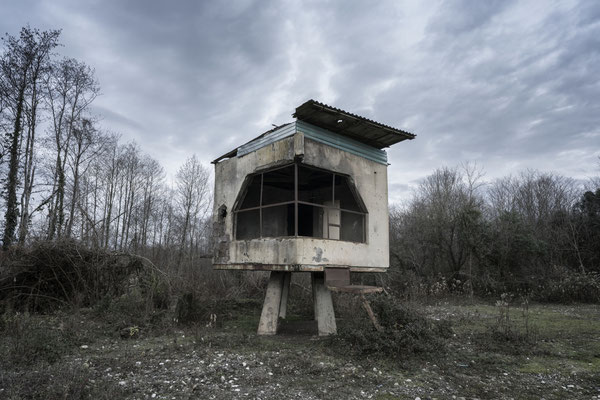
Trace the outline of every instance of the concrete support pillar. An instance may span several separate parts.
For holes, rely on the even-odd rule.
[[[312,294],[313,306],[313,310],[314,320],[318,320],[318,312],[316,294],[315,273],[311,273],[311,286]]]
[[[335,317],[331,293],[325,284],[324,273],[322,272],[312,272],[312,278],[313,296],[314,302],[315,318],[317,321],[319,336],[325,336],[337,333]]]
[[[280,314],[280,309],[286,272],[272,271],[270,275],[260,320],[258,328],[258,335],[275,335],[277,332],[278,319]]]
[[[279,318],[285,319],[287,312],[287,305],[291,280],[291,272],[271,271],[258,328],[258,335],[275,335],[277,332]],[[325,284],[325,277],[323,272],[315,272],[311,274],[314,311],[314,316],[317,321],[318,331],[319,336],[324,336],[334,334],[337,332],[335,317],[331,293]]]
[[[279,314],[279,318],[285,319],[286,317],[288,300],[292,273],[290,272],[285,272],[281,298]]]

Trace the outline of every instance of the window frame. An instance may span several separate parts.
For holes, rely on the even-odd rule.
[[[233,233],[235,240],[249,240],[269,238],[310,238],[322,240],[331,240],[352,243],[367,243],[368,211],[350,175],[345,174],[297,162],[263,170],[247,175],[234,206],[233,217],[234,226]],[[332,175],[331,192],[332,197],[331,202],[335,205],[336,198],[335,194],[336,176],[339,176],[345,179],[357,205],[361,211],[351,210],[333,206],[328,206],[298,199],[298,172],[299,168],[305,168],[324,172]],[[329,230],[327,233],[328,238],[302,235],[298,235],[298,209],[299,204],[315,207],[319,207],[325,210],[329,209],[340,211],[340,219],[338,227],[340,232],[339,239],[329,238]],[[280,169],[288,168],[294,166],[293,176],[294,178],[294,199],[280,202],[263,205],[264,175]],[[294,204],[294,222],[293,235],[275,236],[263,236],[263,209],[281,206],[289,204]],[[247,239],[237,239],[238,227],[238,213],[259,210],[259,236]],[[341,239],[342,228],[341,225],[342,212],[356,214],[362,216],[362,241],[358,242]],[[256,176],[260,176],[260,184],[259,205],[242,209],[240,208],[244,201],[253,180]]]

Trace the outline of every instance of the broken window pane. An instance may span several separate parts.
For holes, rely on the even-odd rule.
[[[294,201],[294,167],[292,164],[291,166],[267,172],[263,174],[263,184],[262,205],[274,204],[289,201]]]
[[[341,216],[340,239],[344,241],[359,242],[364,242],[364,215],[362,214],[341,211]]]
[[[333,189],[333,174],[331,173],[315,169],[298,166],[298,200],[315,204],[323,204],[327,201],[331,202],[333,198],[332,187]]]
[[[340,208],[343,209],[361,212],[365,211],[357,200],[354,193],[350,187],[349,178],[341,175],[335,175],[335,200],[340,202]]]
[[[261,179],[261,175],[259,174],[251,178],[251,180],[248,185],[244,198],[239,209],[245,209],[259,206],[260,198]]]
[[[294,236],[294,203],[283,205],[262,208],[262,237]]]
[[[260,212],[259,208],[254,210],[244,211],[237,212],[236,233],[236,240],[245,240],[252,239],[260,237]]]

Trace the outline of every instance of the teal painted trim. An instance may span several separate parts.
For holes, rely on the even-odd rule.
[[[302,121],[296,121],[287,125],[251,142],[239,147],[237,151],[237,156],[240,157],[250,153],[277,141],[293,135],[297,132],[300,132],[310,139],[333,147],[370,160],[382,164],[387,165],[387,152],[332,132]]]
[[[274,142],[293,135],[296,133],[296,128],[295,123],[290,123],[264,136],[259,138],[239,147],[237,151],[237,157],[242,156],[247,154]]]
[[[362,157],[381,164],[387,165],[387,153],[384,151],[329,131],[324,129],[302,121],[296,121],[296,127],[298,131],[304,133],[304,136],[316,141],[339,149]]]

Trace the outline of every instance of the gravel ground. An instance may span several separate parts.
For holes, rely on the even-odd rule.
[[[392,399],[486,399],[499,398],[600,399],[600,381],[588,374],[540,373],[524,373],[499,360],[481,361],[469,346],[458,345],[436,363],[432,360],[413,360],[407,363],[352,358],[327,349],[328,343],[315,337],[296,337],[254,338],[243,345],[235,344],[229,349],[227,343],[237,339],[209,332],[201,338],[187,338],[185,332],[179,332],[177,337],[157,337],[135,342],[116,340],[99,343],[82,349],[67,361],[73,365],[88,370],[90,378],[87,384],[99,389],[103,387],[117,387],[122,397],[134,399]],[[452,354],[462,355],[454,360]],[[466,360],[470,354],[474,360]]]
[[[284,334],[271,337],[258,337],[242,327],[172,329],[160,334],[141,331],[138,337],[122,339],[118,333],[89,336],[90,340],[68,351],[58,363],[0,369],[0,399],[43,398],[158,399],[489,399],[600,399],[600,331],[585,322],[600,315],[599,307],[542,310],[538,320],[548,317],[571,318],[565,326],[576,326],[572,332],[558,326],[564,337],[552,339],[541,338],[534,352],[527,349],[513,350],[508,347],[486,348],[485,334],[475,332],[482,322],[494,317],[484,309],[473,311],[473,307],[441,306],[426,309],[432,319],[451,318],[458,325],[445,353],[420,357],[358,357],[341,344],[307,334]]]
[[[312,399],[335,398],[355,399],[374,398],[383,393],[409,394],[414,398],[423,393],[420,388],[404,384],[412,382],[403,378],[401,374],[373,366],[370,361],[354,362],[325,354],[319,339],[307,337],[290,339],[282,338],[283,348],[279,351],[262,348],[266,347],[277,347],[276,338],[260,339],[246,347],[235,346],[232,350],[220,345],[215,349],[207,339],[208,345],[186,340],[185,333],[181,333],[176,344],[169,338],[166,345],[157,337],[146,343],[133,344],[116,341],[86,347],[68,362],[88,370],[93,377],[88,384],[98,387],[115,384],[123,389],[123,394],[132,399],[180,399],[195,398],[218,399],[289,399],[293,398]],[[259,347],[259,351],[252,351],[255,346]]]

